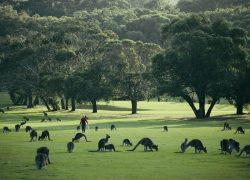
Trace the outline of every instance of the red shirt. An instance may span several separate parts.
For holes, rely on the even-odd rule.
[[[80,123],[83,124],[87,124],[88,123],[87,119],[88,119],[85,115],[83,118],[82,116]]]

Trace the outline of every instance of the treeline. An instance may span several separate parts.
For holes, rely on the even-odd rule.
[[[137,102],[165,94],[175,97],[180,97],[188,102],[197,118],[208,118],[214,106],[222,97],[227,99],[237,107],[237,114],[243,114],[243,106],[249,102],[249,66],[249,10],[245,3],[232,5],[229,9],[220,9],[216,11],[208,11],[198,14],[180,12],[178,6],[181,1],[175,6],[164,0],[141,1],[109,0],[74,0],[70,1],[62,0],[43,0],[39,1],[31,0],[16,0],[8,1],[2,0],[0,8],[0,75],[1,89],[7,89],[14,104],[24,104],[30,108],[37,104],[44,104],[49,111],[55,111],[60,109],[75,110],[77,102],[91,102],[93,106],[93,112],[97,112],[97,102],[101,100],[122,99],[131,101],[133,114],[137,112]],[[208,100],[211,104],[207,112],[205,112],[205,104]],[[196,108],[194,102],[198,102],[200,106]]]

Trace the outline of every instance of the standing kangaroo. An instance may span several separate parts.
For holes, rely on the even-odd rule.
[[[240,157],[243,152],[247,153],[245,154],[249,156],[250,156],[250,145],[248,145],[244,146],[244,147],[241,151],[239,155]]]
[[[72,142],[68,142],[67,145],[67,149],[69,153],[72,153],[74,149],[74,143]]]
[[[186,144],[185,149],[185,150],[189,147],[194,147],[195,148],[195,152],[196,154],[198,150],[199,154],[201,151],[205,151],[203,152],[207,153],[206,147],[203,146],[202,142],[198,139],[194,139],[192,140]]]
[[[114,130],[116,130],[116,127],[113,123],[111,126],[111,131]]]
[[[72,137],[72,142],[79,142],[80,138],[84,137],[86,142],[91,142],[89,141],[88,141],[86,135],[82,133],[77,133],[73,139]]]
[[[149,138],[142,138],[135,146],[132,150],[128,150],[130,151],[134,151],[140,144],[144,146],[144,151],[147,151],[148,149],[152,151],[153,151],[154,148],[157,152],[158,150],[158,145],[155,145],[151,139]]]
[[[109,142],[108,141],[110,137],[107,133],[106,135],[106,138],[104,138],[100,140],[99,139],[98,146],[98,150],[96,151],[105,151],[105,144]]]

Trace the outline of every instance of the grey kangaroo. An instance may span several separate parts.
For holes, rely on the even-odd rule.
[[[128,150],[130,151],[134,151],[140,144],[144,146],[144,151],[147,151],[148,149],[152,151],[153,151],[154,148],[156,152],[157,150],[158,152],[158,145],[155,145],[151,139],[149,138],[142,138],[135,146],[132,150]]]
[[[205,151],[203,152],[207,153],[206,147],[203,146],[202,142],[198,139],[194,139],[192,140],[185,145],[185,150],[189,147],[194,147],[195,148],[195,152],[196,154],[198,150],[199,154],[201,151]]]

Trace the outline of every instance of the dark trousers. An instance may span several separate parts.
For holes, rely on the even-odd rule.
[[[86,124],[82,124],[81,126],[82,130],[82,132],[85,132],[86,126]]]

